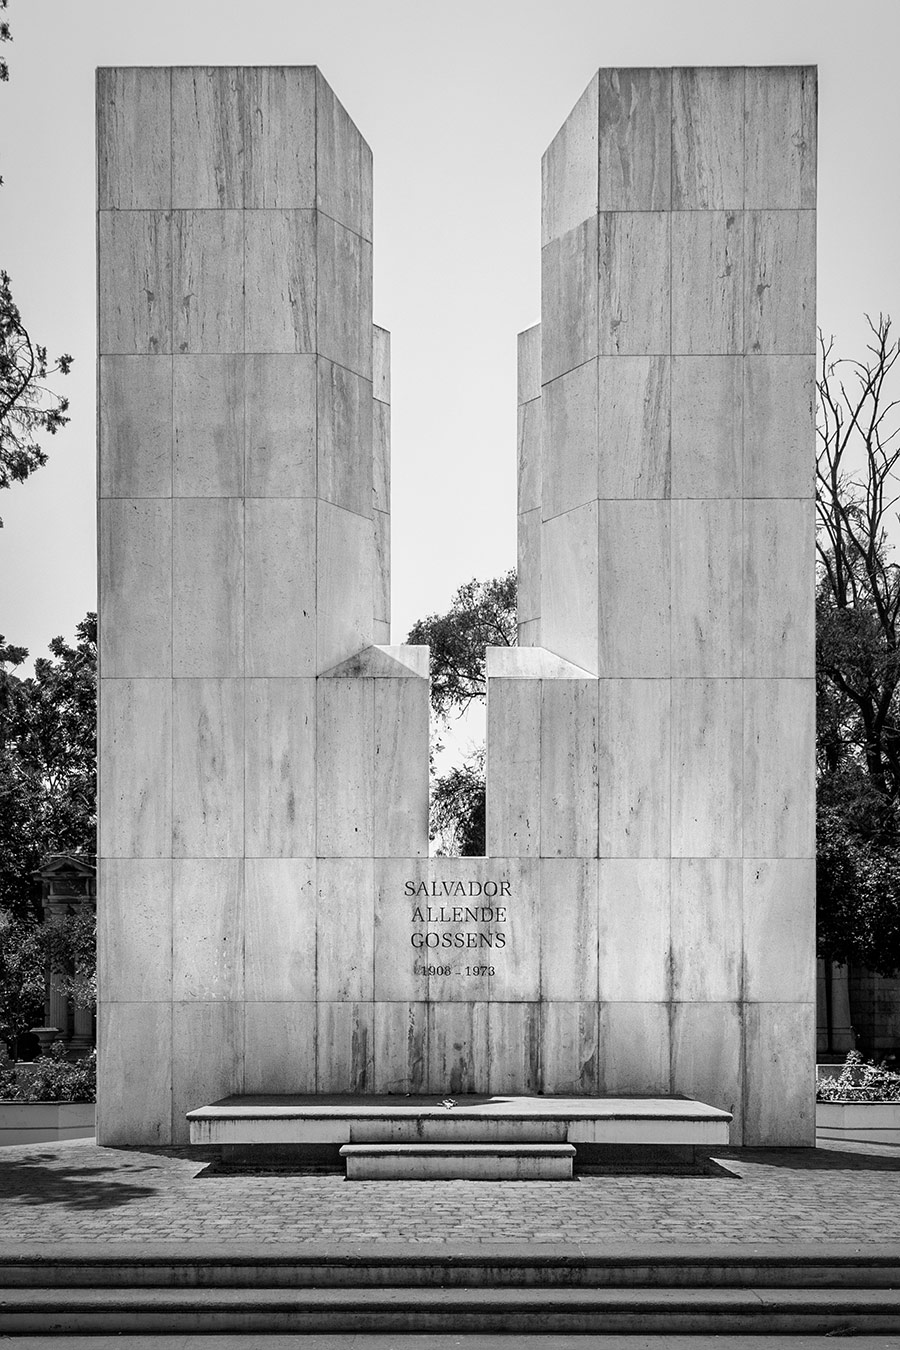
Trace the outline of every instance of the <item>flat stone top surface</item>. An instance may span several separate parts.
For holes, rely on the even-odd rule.
[[[462,1095],[447,1098],[455,1103],[448,1109],[437,1096],[273,1095],[235,1095],[187,1113],[188,1120],[212,1120],[224,1118],[285,1117],[369,1119],[453,1116],[534,1120],[617,1119],[662,1119],[731,1121],[731,1114],[700,1102],[682,1097],[639,1097],[491,1096]]]

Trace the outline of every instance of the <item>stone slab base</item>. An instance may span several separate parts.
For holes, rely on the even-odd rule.
[[[514,1180],[571,1180],[575,1148],[566,1144],[375,1144],[346,1144],[339,1152],[345,1160],[348,1180],[417,1180],[462,1179],[491,1181]]]

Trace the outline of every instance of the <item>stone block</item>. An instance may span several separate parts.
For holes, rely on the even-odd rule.
[[[598,314],[597,217],[593,214],[589,219],[544,246],[541,262],[542,291],[541,358],[541,377],[544,385],[596,356],[598,348]]]
[[[317,855],[323,858],[371,858],[374,841],[374,759],[373,755],[374,725],[374,699],[372,681],[339,678],[319,679],[317,690]]]
[[[603,212],[598,219],[598,243],[599,275],[598,296],[599,354],[665,355],[670,349],[670,215],[665,212],[638,212]]]
[[[387,646],[391,645],[391,626],[389,622],[384,620],[374,619],[372,627],[373,637],[373,643]]]
[[[255,354],[245,357],[245,489],[248,497],[312,497],[316,495],[317,360],[313,355]]]
[[[541,504],[541,450],[542,406],[540,397],[519,405],[517,412],[517,510],[519,514],[539,508]]]
[[[244,992],[244,973],[243,862],[239,857],[227,858],[176,858],[172,865],[172,977],[173,997],[177,1004],[189,1001],[242,1000]]]
[[[173,350],[178,353],[239,353],[244,350],[243,320],[244,314],[244,213],[236,210],[185,210],[173,214]]]
[[[427,972],[430,956],[426,949],[413,940],[415,934],[422,934],[427,930],[426,901],[407,894],[405,885],[409,880],[415,888],[428,881],[428,859],[377,858],[375,862],[374,879],[374,997],[377,1003],[424,1003],[428,996],[429,981]],[[424,1038],[424,1023],[418,1026]],[[422,918],[417,917],[417,910],[422,912]]]
[[[540,721],[541,713],[541,680],[489,679],[487,701],[487,776],[486,831],[488,856],[537,856],[540,851],[541,757]]]
[[[542,518],[547,519],[586,504],[597,497],[598,473],[598,379],[596,362],[592,360],[545,384],[542,396],[542,452],[541,483]]]
[[[602,1095],[622,1096],[635,1094],[668,1095],[670,1091],[670,1033],[668,1007],[665,1003],[641,1002],[602,1002],[599,1011],[599,1090]]]
[[[744,1010],[744,1056],[745,1060],[744,1143],[750,1146],[815,1145],[815,1086],[810,1067],[815,1063],[815,1003],[780,1003],[746,1003]]]
[[[173,522],[173,618],[172,623],[173,671],[176,676],[241,676],[244,672],[244,503],[238,498],[191,498],[175,500]]]
[[[276,67],[245,67],[242,72],[244,92],[244,204],[249,209],[283,208],[313,208],[316,204],[316,73],[313,67]]]
[[[670,850],[671,787],[670,780],[671,748],[671,692],[669,680],[636,679],[632,680],[604,680],[599,684],[598,735],[599,759],[599,853],[601,857],[666,857]]]
[[[487,1002],[431,1002],[428,1006],[427,1048],[428,1052],[427,1090],[441,1095],[488,1091],[489,1079],[489,1035]]]
[[[428,855],[429,780],[428,759],[430,705],[428,680],[399,678],[373,680],[374,719],[373,724],[373,846],[376,857],[415,857]],[[365,752],[365,742],[358,749]]]
[[[327,1047],[327,1053],[317,1053],[316,1072],[316,1093],[361,1093],[372,1090],[374,1063],[374,1005],[370,1002],[326,1002],[320,1000],[316,1006],[316,1047]]]
[[[104,678],[129,677],[166,677],[172,673],[172,503],[165,500],[109,499],[99,503],[99,541],[100,669]]]
[[[742,674],[742,556],[741,541],[744,504],[739,500],[673,500],[671,521],[672,675],[700,677],[736,677]]]
[[[812,355],[772,356],[757,355],[744,361],[744,390],[743,482],[745,496],[752,498],[809,498],[813,497],[816,450],[815,411],[816,396],[815,359]]]
[[[314,1094],[316,1090],[316,1005],[311,1002],[299,1002],[294,998],[289,1001],[248,1002],[244,1004],[244,1093]]]
[[[742,247],[744,228],[744,214],[733,211],[684,211],[672,216],[672,351],[676,354],[701,354],[724,355],[741,352],[743,339]]]
[[[372,500],[373,509],[385,512],[390,512],[391,496],[390,448],[391,424],[391,414],[390,405],[377,399],[372,400],[372,469],[373,473]]]
[[[592,502],[545,522],[541,543],[541,640],[548,649],[594,674],[598,666],[598,503]]]
[[[505,917],[485,924],[486,931],[504,932],[506,946],[475,954],[482,961],[491,960],[494,972],[488,979],[489,996],[492,1002],[506,1002],[537,1001],[541,996],[541,954],[534,936],[541,930],[541,863],[535,858],[501,859],[496,876],[498,882],[509,881],[509,898],[487,899],[486,905],[505,910]]]
[[[531,647],[540,645],[540,618],[517,623],[517,640],[519,647]]]
[[[814,769],[815,757],[815,680],[771,680],[755,679],[745,681],[744,715],[744,854],[751,858],[814,857],[815,799]]]
[[[729,679],[678,679],[672,681],[672,857],[736,857],[741,855],[742,791],[742,682]]]
[[[740,858],[673,858],[671,865],[672,998],[677,1002],[724,1002],[738,1000],[741,992],[742,868]]]
[[[670,207],[671,153],[671,72],[666,69],[603,69],[599,74],[599,210],[662,211]]]
[[[540,863],[540,991],[542,1000],[570,1003],[596,1000],[598,996],[598,863],[596,858],[543,858]]]
[[[323,76],[316,70],[316,165],[317,205],[320,211],[370,242],[372,238],[372,152]]]
[[[173,1122],[172,1143],[183,1144],[189,1143],[189,1128],[186,1113],[243,1090],[244,1078],[244,1004],[224,1001],[197,1001],[172,1004],[172,1057],[173,1069],[172,1102]]]
[[[520,621],[525,621],[539,616],[541,603],[541,545],[542,531],[541,512],[539,508],[518,515],[517,520],[517,613]]]
[[[372,376],[372,245],[357,234],[320,212],[316,216],[316,246],[317,274],[316,293],[318,350],[320,354],[371,382]]]
[[[173,857],[197,858],[242,857],[244,844],[243,681],[236,679],[190,678],[173,681],[173,754],[172,758],[173,808]]]
[[[785,858],[781,859],[748,859],[744,861],[743,894],[743,995],[748,1000],[767,1002],[815,1002],[815,861],[811,858]]]
[[[598,821],[598,686],[595,680],[546,680],[542,682],[541,705],[541,857],[596,857]]]
[[[171,783],[172,724],[171,689],[167,680],[103,679],[100,689],[99,712],[99,791],[101,806],[99,817],[99,849],[101,857],[165,858],[171,850],[172,808]]]
[[[488,1008],[489,1074],[490,1089],[494,1093],[537,1093],[541,1085],[541,1005],[536,1002],[517,1002],[492,1002]]]
[[[671,997],[670,951],[670,863],[668,859],[619,859],[601,858],[598,863],[599,998],[605,1002],[631,1002],[662,1003]]]
[[[542,385],[541,370],[541,325],[537,324],[517,334],[517,401],[519,405],[540,398]]]
[[[99,353],[164,354],[172,351],[172,243],[171,215],[158,211],[100,211],[98,218],[99,252]]]
[[[241,208],[244,204],[244,157],[243,70],[231,67],[174,67],[172,71],[172,183],[173,205],[177,208]]]
[[[372,602],[375,568],[373,521],[325,502],[318,502],[316,508],[316,667],[324,672],[372,643]]]
[[[167,356],[101,356],[99,364],[99,496],[119,498],[167,497],[172,495],[172,359]]]
[[[174,425],[174,466],[171,492],[177,497],[238,497],[242,495],[244,478],[244,359],[234,355],[206,355],[202,356],[179,356],[173,360],[172,421]]]
[[[673,359],[671,368],[672,380],[672,498],[740,498],[742,494],[742,431],[753,414],[750,397],[743,403],[742,371],[746,364],[740,356],[705,355],[695,356],[683,355]]]
[[[100,858],[98,872],[97,942],[99,967],[103,972],[103,997],[108,1002],[164,1002],[172,997],[172,864],[168,858]]]
[[[598,666],[601,677],[658,677],[670,674],[670,504],[665,501],[606,501],[598,502],[599,540],[598,584]]]
[[[312,499],[262,498],[246,501],[246,543],[245,593],[246,615],[246,670],[251,676],[313,676],[316,666],[316,504]]]
[[[614,357],[605,356],[598,359],[597,488],[599,498],[667,498],[670,494],[670,387],[669,358],[663,357],[629,356]]]
[[[165,209],[171,206],[171,71],[163,67],[97,69],[97,147],[98,209]]]
[[[317,864],[316,926],[315,931],[316,990],[318,999],[353,1002],[371,1000],[373,996],[374,938],[374,863],[371,857],[344,857],[337,858],[319,857]]]
[[[748,208],[780,209],[814,208],[816,204],[816,67],[773,66],[747,68],[745,72],[745,203]]]
[[[243,951],[244,975],[244,995],[247,1001],[274,1004],[313,1001],[316,995],[316,860],[310,857],[247,859],[244,866]],[[315,1025],[313,1017],[307,1027],[310,1038]],[[297,1087],[284,1090],[300,1091]]]
[[[744,202],[744,70],[740,67],[694,67],[674,69],[672,73],[672,209],[676,211],[742,209]]]
[[[247,858],[304,858],[315,853],[315,679],[309,678],[247,679],[245,687],[245,851]]]
[[[734,1119],[730,1127],[730,1141],[733,1147],[742,1144],[742,1030],[739,1004],[730,1002],[690,1002],[673,1004],[672,1065],[672,1091],[733,1113]]]
[[[428,931],[426,942],[436,943],[419,952],[433,972],[429,976],[429,999],[432,1004],[486,1002],[492,996],[490,976],[486,973],[472,974],[466,970],[494,965],[495,971],[502,981],[504,967],[522,957],[536,975],[538,961],[531,962],[532,952],[516,953],[513,949],[510,916],[512,900],[487,898],[473,884],[485,880],[485,860],[474,857],[459,858],[436,856],[429,861],[430,895],[414,900],[416,923],[426,918]],[[492,860],[491,879],[507,883],[511,892],[516,890],[517,876],[508,860]],[[444,936],[461,931],[471,938],[471,945],[460,947],[445,945]],[[483,938],[501,930],[507,939],[507,947],[496,948],[483,945]],[[493,913],[482,917],[483,905],[493,912],[494,904],[507,909],[506,921],[495,922]],[[538,916],[534,912],[528,940],[532,946]],[[466,907],[476,912],[474,916],[466,914]],[[526,911],[532,899],[525,897]]]
[[[172,1036],[173,1020],[171,1002],[115,1002],[104,999],[98,1009],[98,1078],[97,1139],[101,1146],[170,1144],[172,1135],[172,1077],[173,1067]]]
[[[375,620],[390,625],[390,600],[391,596],[390,575],[391,552],[390,545],[391,519],[389,513],[381,511],[372,511],[375,564],[373,586],[373,615]]]
[[[599,77],[595,74],[542,157],[542,245],[561,236],[596,212],[598,196],[598,99]]]
[[[425,1092],[427,1067],[427,1005],[423,1002],[378,1002],[374,1003],[374,1031],[375,1043],[374,1092],[390,1094],[418,1094]]]
[[[814,584],[815,512],[813,500],[749,500],[744,505],[743,620],[744,646],[744,674],[749,677],[805,677],[814,675],[815,650]]]
[[[541,1004],[542,1072],[542,1090],[546,1093],[595,1095],[598,1090],[598,1006],[596,1001],[580,1002],[562,1002],[550,1001]]]
[[[764,353],[811,354],[815,352],[816,330],[815,300],[816,212],[808,210],[748,211],[745,215],[744,309],[745,349],[749,354]]]
[[[391,335],[389,331],[373,323],[373,396],[376,401],[389,405],[391,401]]]
[[[306,210],[270,210],[244,212],[244,349],[256,353],[311,353],[317,350],[316,276],[317,270],[316,213]]]
[[[333,362],[319,358],[318,366],[317,496],[361,515],[371,515],[373,494],[372,409],[372,383]]]

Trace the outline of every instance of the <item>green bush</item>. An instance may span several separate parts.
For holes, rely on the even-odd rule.
[[[67,1060],[64,1047],[59,1044],[51,1047],[48,1053],[36,1059],[30,1069],[0,1069],[0,1100],[21,1102],[92,1102],[96,1100],[96,1052],[92,1051],[86,1056],[73,1062]]]
[[[900,1074],[883,1066],[865,1062],[859,1051],[850,1051],[839,1075],[820,1079],[817,1085],[817,1101],[826,1102],[843,1100],[879,1102],[889,1102],[900,1101]]]

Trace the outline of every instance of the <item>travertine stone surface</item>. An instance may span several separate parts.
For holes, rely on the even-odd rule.
[[[775,209],[816,208],[816,76],[813,68],[784,66],[746,69],[745,77],[745,207]],[[785,127],[791,128],[791,135],[785,135]]]
[[[173,857],[192,858],[240,857],[243,853],[244,781],[243,748],[244,700],[243,680],[237,679],[187,678],[172,681],[173,737],[172,772],[173,824],[172,849]]]
[[[546,520],[597,498],[598,467],[597,403],[598,383],[596,361],[590,360],[544,385],[541,401],[542,417],[542,438],[545,449],[541,470],[542,516]]]
[[[650,858],[667,857],[671,846],[670,808],[671,748],[671,681],[667,679],[606,679],[600,682],[598,716],[599,794],[599,856],[606,858]]]
[[[241,208],[244,203],[244,158],[243,73],[235,68],[201,68],[181,67],[172,70],[172,146],[171,153],[173,206],[180,208]]]
[[[673,71],[672,102],[672,207],[674,211],[738,209],[743,207],[744,172],[743,135],[744,107],[744,69],[735,67],[682,68]]]
[[[136,857],[105,860],[101,868],[100,881],[111,901],[100,912],[97,937],[100,963],[106,973],[104,997],[111,1002],[168,1002],[172,993],[172,973],[169,959],[172,943],[172,862],[167,858]]]
[[[173,997],[177,1002],[205,1000],[239,1000],[243,997],[244,971],[243,894],[243,863],[241,858],[178,858],[172,864],[172,975]]]
[[[672,358],[671,366],[671,396],[672,400],[671,449],[672,462],[671,495],[674,499],[740,498],[742,494],[742,446],[746,446],[747,420],[741,415],[744,411],[742,381],[755,364],[746,362],[739,356],[717,355],[683,355]],[[766,429],[768,457],[775,458],[776,450],[767,440],[777,429],[770,425]],[[753,408],[752,391],[748,388],[746,416],[758,415]],[[776,437],[777,455],[781,457],[781,446]]]
[[[599,164],[598,209],[622,211],[662,211],[670,208],[671,179],[672,73],[666,69],[626,69],[600,70],[599,75]]]
[[[124,498],[100,501],[98,529],[99,567],[104,580],[104,622],[100,629],[100,658],[106,678],[127,677],[168,677],[172,670],[172,504],[170,500]]]
[[[245,510],[245,562],[244,581],[246,649],[246,674],[253,676],[309,676],[315,674],[316,608],[316,502],[310,498],[263,497],[247,500]]]
[[[245,790],[244,842],[246,858],[280,859],[315,856],[316,681],[312,678],[246,679],[245,688],[244,782]]]
[[[601,858],[599,862],[598,920],[599,942],[599,996],[604,1002],[643,1001],[662,1003],[671,997],[670,945],[670,863],[666,858],[642,859]],[[633,940],[639,932],[641,941]]]
[[[749,692],[738,679],[694,678],[672,680],[672,823],[671,850],[673,858],[738,857],[742,852],[742,705]]]
[[[244,1002],[244,1071],[243,1092],[248,1093],[316,1093],[316,1002],[298,1002],[292,997],[289,1001]]]
[[[97,74],[97,152],[99,209],[168,208],[172,205],[171,127],[172,73],[168,68],[125,69],[98,69]]]
[[[100,353],[162,354],[172,352],[172,218],[170,213],[146,210],[100,211],[98,221],[99,248],[106,265],[100,268],[98,303]],[[125,287],[116,284],[116,279],[123,276],[133,277],[136,284]]]
[[[170,681],[163,679],[108,679],[104,681],[103,697],[99,710],[99,790],[105,806],[99,820],[99,850],[101,858],[159,859],[171,856],[172,808],[172,702]]]
[[[174,462],[171,492],[174,497],[240,497],[243,493],[244,463],[244,414],[245,398],[243,357],[209,355],[205,356],[181,356],[173,361],[173,392],[166,410],[174,430]]]
[[[245,484],[247,497],[314,497],[316,493],[316,435],[317,421],[316,372],[317,362],[314,355],[256,354],[245,357],[244,419]]]
[[[671,333],[672,349],[675,354],[717,354],[739,353],[742,349],[743,333],[742,259],[743,215],[733,211],[685,211],[672,214],[672,294]]]
[[[309,210],[268,209],[264,211],[244,210],[244,322],[243,343],[247,352],[313,352],[317,350],[316,299],[317,252],[316,225],[317,213]]]
[[[545,245],[542,258],[542,379],[544,384],[591,359],[598,352],[598,279],[595,261],[597,246],[597,218],[592,218]]]
[[[99,496],[120,498],[166,497],[172,494],[172,399],[173,363],[170,357],[105,356],[100,359],[99,387],[100,436],[104,446],[104,455],[100,465]]]
[[[177,353],[237,353],[244,349],[244,314],[245,302],[243,285],[244,213],[238,210],[183,210],[173,213],[173,350]],[[247,266],[248,284],[253,274]]]
[[[670,362],[667,356],[603,356],[598,359],[597,432],[596,455],[598,476],[597,493],[600,499],[668,498],[670,494]]]
[[[667,212],[602,212],[598,218],[598,243],[599,277],[598,294],[599,353],[605,355],[621,354],[654,355],[666,353],[669,349],[670,313],[670,217]]]
[[[316,860],[312,857],[264,858],[246,859],[244,867],[243,935],[244,991],[247,1000],[286,1002],[314,1000],[316,992],[315,945],[311,938],[315,931],[316,901]],[[277,944],[271,941],[272,930],[280,934]]]
[[[594,76],[544,155],[542,162],[542,228],[541,241],[544,245],[596,214],[598,194],[598,102],[599,76]]]
[[[170,1000],[155,1002],[121,1002],[105,999],[98,1010],[98,1078],[100,1083],[117,1084],[120,1088],[115,1094],[110,1091],[97,1093],[97,1134],[110,1146],[170,1143],[172,1139],[173,1029],[173,1006]],[[146,1055],[148,1043],[154,1047],[154,1055]],[[180,1132],[184,1138],[189,1133],[186,1129]]]
[[[242,499],[232,497],[180,497],[174,500],[172,563],[173,608],[172,623],[172,655],[174,676],[241,676],[243,672],[244,597],[242,583],[244,572],[244,511]],[[205,578],[204,586],[196,586],[197,577]]]
[[[313,67],[285,68],[251,67],[242,71],[244,95],[244,206],[248,208],[315,208],[316,155],[315,151],[316,73]]]
[[[703,677],[733,677],[742,675],[742,552],[740,542],[744,504],[739,500],[681,500],[672,502],[671,539],[671,666],[673,675]]]

